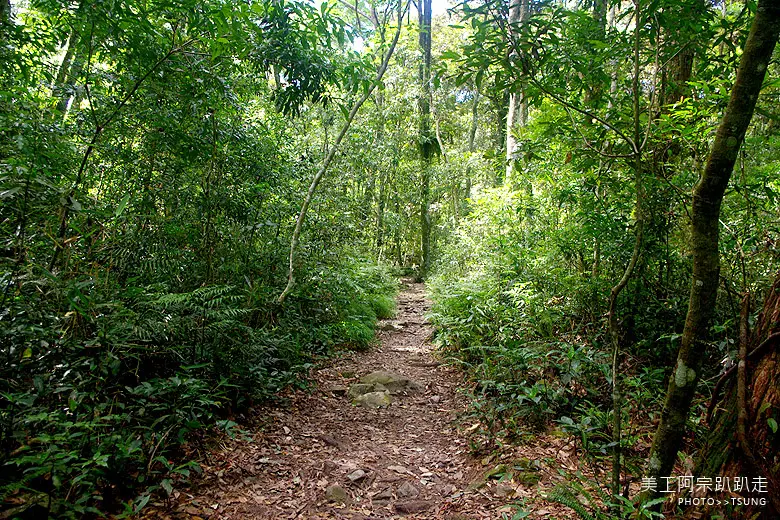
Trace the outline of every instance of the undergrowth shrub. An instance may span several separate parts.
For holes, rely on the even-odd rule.
[[[44,518],[78,518],[105,513],[132,514],[144,506],[155,493],[169,494],[199,469],[193,458],[198,444],[211,432],[237,433],[234,418],[258,400],[270,399],[287,386],[305,384],[305,375],[317,360],[339,348],[365,348],[372,343],[377,314],[389,315],[396,284],[385,269],[365,261],[348,259],[301,285],[284,310],[275,307],[276,290],[261,289],[251,284],[212,284],[177,293],[164,283],[122,285],[119,281],[98,283],[85,276],[68,281],[44,279],[49,297],[60,297],[67,311],[56,312],[55,302],[38,300],[38,306],[28,305],[34,298],[21,292],[35,287],[24,286],[9,303],[10,325],[2,330],[6,361],[0,372],[0,446],[4,456],[0,490],[6,509]]]
[[[430,314],[439,347],[463,367],[472,383],[468,391],[472,406],[465,418],[480,425],[474,432],[473,449],[490,450],[505,439],[524,438],[555,424],[573,435],[580,450],[594,463],[602,462],[611,447],[611,371],[605,319],[607,297],[621,264],[605,261],[596,269],[586,269],[580,245],[587,230],[573,224],[561,224],[559,214],[545,212],[544,203],[535,209],[533,226],[524,218],[530,203],[528,194],[506,188],[486,189],[474,200],[470,213],[454,232],[454,243],[444,249],[428,288],[434,304]],[[645,302],[643,321],[637,320],[632,310],[644,288],[640,282],[632,282],[627,290],[629,310],[622,322],[622,343],[627,345],[624,389],[629,404],[622,408],[627,429],[622,438],[626,455],[639,454],[632,451],[651,432],[637,429],[630,417],[658,410],[664,372],[639,362],[639,355],[650,349],[667,350],[668,318],[664,324],[659,316],[670,311],[653,300]]]
[[[663,513],[653,510],[667,498],[661,497],[638,504],[621,495],[612,496],[603,488],[603,484],[591,478],[587,478],[580,473],[561,473],[565,480],[557,485],[545,495],[545,499],[565,506],[572,510],[581,520],[615,520],[627,518],[638,519],[664,518]]]

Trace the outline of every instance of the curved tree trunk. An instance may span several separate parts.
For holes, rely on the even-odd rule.
[[[403,10],[402,0],[398,2],[398,17],[399,23],[392,42],[377,70],[375,79],[368,89],[353,105],[332,147],[324,159],[320,168],[314,177],[302,204],[291,239],[288,268],[288,283],[277,299],[279,305],[283,304],[295,284],[295,256],[303,224],[309,207],[320,182],[338,151],[341,143],[357,113],[360,108],[370,96],[383,77],[398,42],[402,26]]]
[[[659,483],[671,474],[682,444],[692,401],[695,395],[706,350],[706,335],[715,306],[719,279],[719,219],[722,200],[753,113],[755,106],[780,30],[780,5],[774,0],[760,0],[742,56],[729,103],[717,132],[705,170],[693,193],[691,237],[693,256],[693,272],[688,311],[676,363],[669,384],[660,422],[654,437],[645,476]],[[646,495],[657,494],[652,489]]]
[[[766,493],[754,492],[744,494],[746,498],[763,499],[764,504],[746,506],[737,510],[723,510],[727,517],[754,518],[756,514],[763,518],[779,518],[780,497],[780,435],[773,430],[780,421],[780,353],[777,348],[780,341],[780,274],[779,272],[766,299],[755,329],[748,346],[748,350],[756,353],[747,358],[746,397],[744,410],[740,405],[738,394],[738,377],[731,377],[726,387],[723,400],[719,405],[714,420],[711,424],[711,433],[700,453],[695,473],[705,477],[749,477],[752,483],[758,476],[767,479]],[[742,409],[747,415],[745,438],[749,446],[739,446],[738,417]],[[713,400],[717,401],[719,396],[713,394]]]

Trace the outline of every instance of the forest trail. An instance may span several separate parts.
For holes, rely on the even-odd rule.
[[[483,477],[498,461],[481,461],[470,455],[467,440],[454,421],[467,404],[457,387],[464,385],[462,373],[436,359],[430,340],[432,329],[423,319],[430,303],[425,299],[423,284],[406,282],[397,300],[396,318],[380,322],[379,345],[367,352],[349,354],[312,374],[317,384],[313,392],[294,392],[287,407],[259,410],[261,426],[251,433],[252,440],[236,441],[211,454],[204,465],[204,476],[194,489],[174,493],[174,512],[152,507],[152,518],[271,519],[430,519],[463,520],[510,518],[515,509],[507,505],[540,493],[535,482],[519,486],[511,480],[502,483]],[[379,370],[392,371],[420,384],[420,388],[393,395],[390,406],[371,410],[355,405],[345,392],[366,374]],[[537,517],[548,517],[550,510],[537,510]],[[549,446],[540,456],[554,454]]]

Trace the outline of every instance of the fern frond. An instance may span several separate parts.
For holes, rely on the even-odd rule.
[[[593,516],[579,501],[577,497],[569,486],[561,484],[555,487],[552,491],[547,494],[546,499],[549,501],[563,505],[575,511],[582,520],[599,520],[599,516]]]

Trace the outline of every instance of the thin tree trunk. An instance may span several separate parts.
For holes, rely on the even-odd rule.
[[[706,44],[705,42],[696,42],[697,38],[701,40],[701,30],[707,22],[706,9],[704,0],[692,0],[679,6],[679,15],[694,22],[692,25],[686,25],[681,28],[664,28],[664,46],[667,53],[674,52],[668,61],[668,65],[662,73],[661,106],[679,102],[686,95],[687,83],[692,77],[694,59],[698,48]]]
[[[680,450],[691,405],[700,376],[702,363],[705,356],[707,330],[716,302],[719,274],[719,219],[722,200],[753,113],[765,74],[780,32],[780,5],[775,1],[760,0],[742,56],[730,100],[716,135],[707,164],[700,180],[693,192],[691,239],[693,256],[693,272],[688,311],[673,375],[670,379],[665,403],[653,442],[646,470],[646,476],[658,482],[670,475]],[[657,490],[650,489],[645,494],[649,496],[657,494]]]
[[[471,118],[471,124],[469,132],[468,151],[470,155],[475,151],[476,137],[479,120],[479,106],[480,96],[479,89],[475,87]],[[458,206],[455,215],[456,219],[459,219],[467,201],[471,197],[472,177],[472,168],[469,160],[466,167],[465,176],[465,184],[462,198],[458,202]]]
[[[431,56],[432,0],[419,0],[419,43],[422,54],[422,59],[419,69],[419,79],[421,87],[421,91],[418,103],[420,118],[419,134],[421,161],[421,174],[419,211],[421,240],[421,255],[420,278],[424,279],[428,274],[430,266],[430,242],[431,228],[430,205],[430,189],[431,161],[434,154],[434,142],[436,138],[431,131]]]
[[[509,95],[504,91],[502,95],[491,98],[496,119],[495,120],[494,135],[496,154],[497,158],[506,152],[506,125]],[[504,168],[496,169],[496,173],[492,181],[494,188],[503,184],[506,173],[505,163],[502,161]]]
[[[52,93],[60,98],[58,102],[58,110],[63,111],[69,97],[69,93],[61,91],[63,87],[70,76],[70,72],[80,34],[75,28],[71,32],[66,45],[66,51],[52,86]]]
[[[401,243],[400,230],[400,226],[396,224],[393,235],[395,248],[396,265],[400,268],[403,264],[402,250]],[[400,203],[397,189],[394,189],[393,192],[394,207],[395,213],[400,221],[401,216],[400,209]]]
[[[611,487],[613,496],[619,495],[621,479],[622,397],[620,380],[621,374],[620,368],[621,354],[617,316],[617,306],[618,298],[632,276],[641,252],[644,233],[644,192],[642,176],[642,151],[639,145],[641,137],[640,128],[640,100],[641,92],[639,87],[640,63],[640,32],[642,11],[640,0],[635,0],[635,13],[636,21],[634,34],[633,111],[634,170],[636,195],[635,208],[635,239],[632,255],[620,280],[610,291],[608,309],[608,330],[612,348],[612,357],[613,447],[612,480]]]
[[[595,28],[591,36],[593,40],[603,42],[606,38],[607,14],[607,0],[594,0],[592,14],[595,24]],[[592,81],[586,85],[584,100],[585,105],[592,108],[598,105],[603,96],[603,85],[598,81]],[[588,66],[592,67],[596,64],[591,60]],[[590,122],[586,118],[586,123]]]
[[[524,94],[524,88],[522,84],[519,88],[509,92],[509,98],[506,122],[506,170],[504,182],[514,183],[513,174],[518,145],[515,135],[516,130],[525,126],[527,122],[528,109]],[[510,62],[517,61],[517,45],[512,42],[518,38],[518,28],[526,22],[530,11],[529,0],[512,0],[509,9],[509,20]],[[520,71],[521,78],[525,71]]]
[[[278,298],[278,303],[282,304],[294,286],[295,282],[294,271],[295,255],[305,217],[314,195],[321,180],[326,172],[350,126],[360,108],[370,96],[384,75],[399,38],[402,26],[403,7],[402,0],[399,0],[398,9],[398,15],[399,23],[391,45],[381,63],[374,81],[369,88],[358,100],[353,106],[337,137],[323,163],[314,177],[304,200],[297,219],[290,245],[287,285]]]
[[[385,212],[386,198],[387,171],[381,170],[379,177],[379,189],[377,205],[376,224],[376,237],[375,241],[376,255],[377,260],[379,261],[383,260],[384,242]]]
[[[379,176],[379,183],[377,201],[375,246],[377,260],[381,261],[383,256],[384,236],[384,217],[386,200],[386,187],[388,172],[386,167],[380,167]],[[384,95],[381,91],[377,93],[376,99],[377,111],[379,115],[379,123],[376,133],[376,141],[377,145],[381,145],[384,141],[385,129],[384,101]]]
[[[71,100],[77,97],[73,91],[74,85],[83,70],[83,63],[77,59],[81,38],[83,26],[82,18],[85,7],[85,2],[80,2],[74,14],[73,26],[70,33],[66,46],[66,51],[52,86],[52,94],[58,98],[56,109],[64,118],[71,104]]]
[[[471,124],[469,134],[468,148],[469,152],[473,152],[475,148],[475,141],[478,128],[478,110],[480,98],[480,94],[478,89],[475,89],[473,102],[472,109],[471,120]]]

